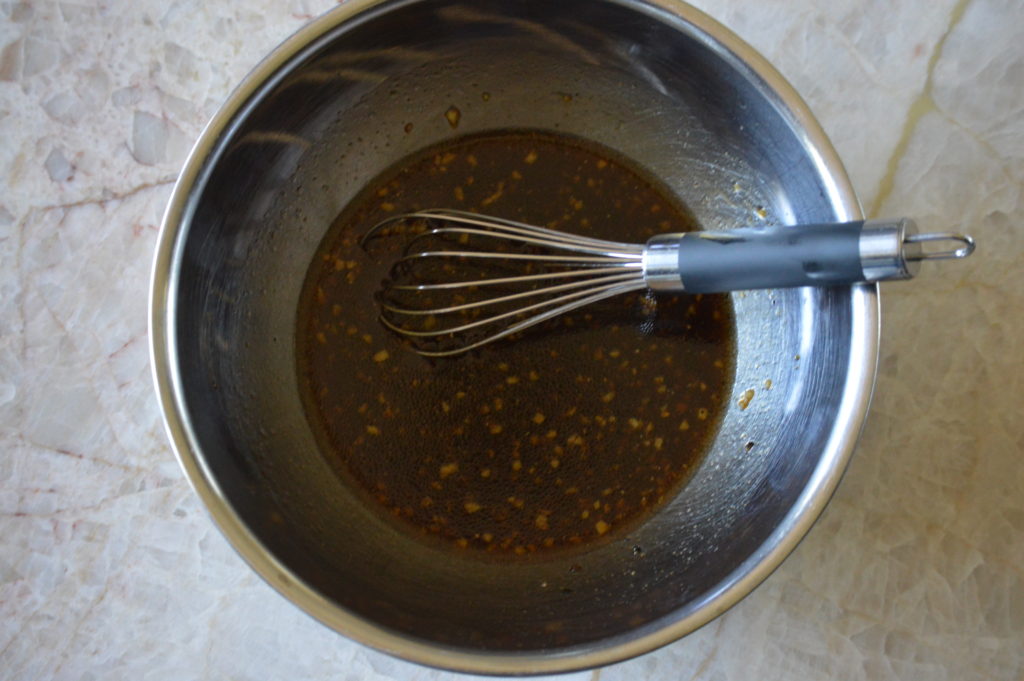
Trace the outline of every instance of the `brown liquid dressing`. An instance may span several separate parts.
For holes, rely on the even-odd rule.
[[[461,138],[404,160],[372,182],[333,224],[309,270],[302,298],[297,335],[300,377],[309,418],[341,477],[402,526],[458,547],[510,556],[582,545],[633,526],[675,494],[696,466],[717,429],[733,378],[735,325],[727,296],[657,296],[641,293],[612,298],[530,330],[517,342],[500,342],[469,355],[434,361],[419,357],[379,324],[373,296],[404,242],[396,237],[391,252],[367,254],[356,241],[383,217],[419,209],[445,207],[475,211],[607,239],[644,243],[652,234],[694,229],[694,220],[680,204],[607,151],[571,138],[524,131]]]

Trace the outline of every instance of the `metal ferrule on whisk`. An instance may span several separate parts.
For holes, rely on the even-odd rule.
[[[650,239],[644,247],[642,258],[642,269],[644,282],[650,289],[658,291],[682,291],[683,287],[679,269],[679,252],[682,241],[683,233],[669,233],[658,235]]]

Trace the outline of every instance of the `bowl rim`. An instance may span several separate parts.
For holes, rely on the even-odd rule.
[[[849,370],[835,425],[815,470],[794,505],[764,543],[684,617],[666,617],[645,626],[640,635],[625,635],[573,648],[523,653],[483,653],[417,640],[371,622],[326,599],[267,551],[227,500],[203,458],[185,408],[173,329],[178,273],[184,240],[180,238],[193,215],[196,195],[220,155],[222,144],[259,101],[259,93],[274,86],[302,56],[319,48],[341,25],[365,21],[375,12],[418,0],[350,0],[308,22],[252,69],[207,124],[189,154],[170,197],[160,228],[151,274],[148,316],[152,373],[164,426],[179,464],[213,520],[240,556],[275,590],[317,620],[354,641],[406,660],[446,670],[489,675],[561,673],[599,667],[642,655],[677,640],[710,622],[744,598],[776,569],[803,538],[830,500],[847,466],[869,409],[877,369],[880,316],[878,286],[870,283],[851,287],[852,325]],[[843,165],[827,136],[799,94],[765,58],[716,20],[680,0],[606,0],[648,14],[702,39],[709,48],[743,67],[762,81],[763,89],[802,136],[802,146],[809,151],[840,220],[862,219],[861,209]]]

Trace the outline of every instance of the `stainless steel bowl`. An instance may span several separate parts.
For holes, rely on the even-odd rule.
[[[858,205],[838,158],[801,99],[765,61],[723,27],[688,6],[668,0],[351,0],[302,29],[255,69],[205,129],[180,177],[165,218],[155,262],[151,301],[153,369],[167,427],[182,466],[223,532],[251,565],[287,598],[338,632],[380,650],[427,665],[483,673],[542,673],[600,666],[649,651],[697,629],[738,601],[776,568],[819,516],[846,466],[868,406],[877,357],[878,308],[876,287],[773,291],[734,295],[739,341],[735,392],[710,454],[680,495],[633,533],[581,556],[516,565],[488,563],[439,551],[403,536],[359,503],[322,459],[301,408],[295,370],[294,323],[299,292],[308,263],[333,218],[368,180],[402,156],[457,134],[509,127],[541,128],[579,135],[618,150],[664,180],[710,229],[759,221],[813,222],[859,218]],[[456,131],[443,114],[454,105],[462,114]]]

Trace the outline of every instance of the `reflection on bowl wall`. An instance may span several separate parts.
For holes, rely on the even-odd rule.
[[[379,649],[420,663],[480,673],[540,673],[600,666],[651,650],[699,627],[740,599],[769,574],[809,529],[839,480],[865,415],[875,370],[878,323],[875,286],[733,294],[738,340],[735,390],[710,453],[684,490],[641,527],[579,556],[521,563],[486,562],[419,543],[380,519],[339,481],[319,452],[303,411],[295,371],[295,309],[308,265],[333,218],[368,181],[406,155],[459,134],[511,128],[533,128],[577,135],[612,148],[663,181],[692,209],[703,228],[856,219],[860,213],[847,178],[828,141],[792,89],[747,46],[701,13],[677,2],[613,0],[352,1],[311,23],[259,65],[211,122],[188,161],[168,208],[155,262],[151,307],[155,375],[168,429],[183,467],[222,530],[251,565],[286,597],[341,633]]]

